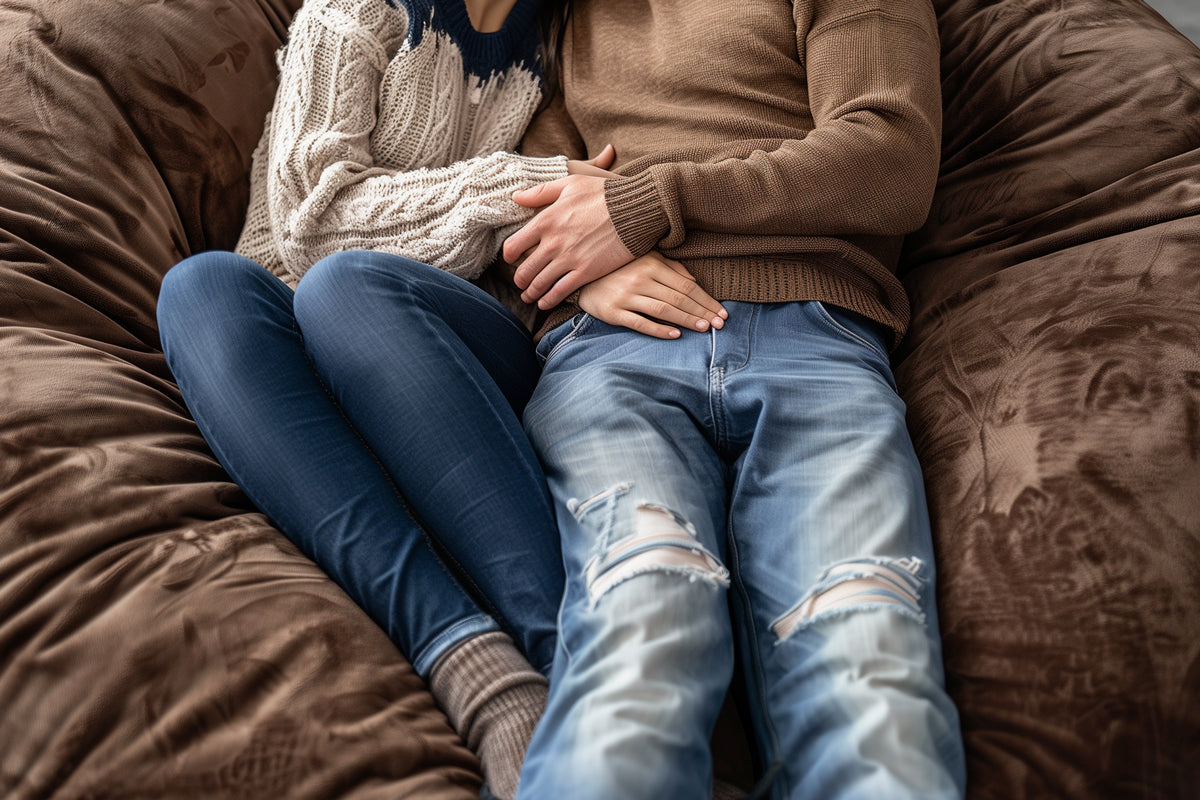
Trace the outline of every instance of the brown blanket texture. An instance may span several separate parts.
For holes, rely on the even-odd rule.
[[[928,224],[908,241],[906,285],[914,302],[914,324],[898,363],[898,378],[929,487],[940,573],[939,596],[950,692],[961,709],[972,798],[1200,798],[1200,215],[1200,51],[1137,0],[960,0],[938,3],[943,44],[944,131],[941,176]]]
[[[189,418],[161,354],[155,326],[156,295],[164,271],[187,254],[234,243],[246,208],[249,158],[274,93],[275,53],[297,2],[235,0],[151,2],[126,0],[0,2],[0,337],[0,795],[6,798],[477,798],[476,765],[396,648],[347,597],[246,502],[220,469]]]
[[[274,59],[298,0],[0,0],[0,693],[0,798],[468,798],[478,796],[478,770],[401,654],[350,600],[250,506],[219,468],[186,411],[159,349],[154,310],[161,275],[186,254],[233,245],[245,211],[249,158],[275,90]],[[897,355],[897,373],[927,479],[937,542],[949,687],[962,712],[972,798],[1191,798],[1200,792],[1200,51],[1138,0],[936,0],[943,40],[945,128],[942,174],[929,222],[908,240],[902,274],[914,301],[914,327]]]

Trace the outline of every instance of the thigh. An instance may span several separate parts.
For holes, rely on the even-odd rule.
[[[727,607],[728,572],[722,563],[726,469],[711,444],[706,418],[708,339],[701,333],[666,342],[608,326],[582,315],[574,328],[561,329],[543,342],[550,358],[525,415],[525,424],[547,470],[562,535],[567,587],[559,617],[560,643],[546,713],[528,752],[521,788],[529,797],[699,797],[709,788],[709,736],[732,670],[732,638]]]
[[[695,542],[719,558],[724,554],[725,468],[713,447],[707,421],[707,345],[704,333],[675,341],[658,340],[581,315],[566,327],[552,332],[539,348],[548,356],[543,375],[525,414],[525,427],[546,470],[565,539],[573,540],[570,565],[581,571],[590,556],[609,549],[638,530],[640,523],[654,514],[674,520]]]
[[[812,303],[768,306],[761,316],[754,358],[746,369],[726,380],[729,406],[741,414],[732,427],[742,448],[735,458],[729,529],[738,550],[740,569],[754,573],[749,590],[762,614],[774,621],[799,602],[798,588],[811,586],[823,572],[842,562],[864,558],[931,561],[931,545],[922,476],[906,425],[904,404],[896,392],[883,346],[868,323]]]
[[[467,635],[497,627],[450,576],[434,554],[375,455],[351,425],[313,369],[294,318],[292,290],[260,266],[233,253],[208,253],[188,259],[171,270],[163,283],[159,312],[164,350],[188,406],[217,458],[257,507],[358,602],[406,653],[424,675],[439,655]],[[546,603],[545,639],[552,638],[552,604]]]
[[[441,386],[447,373],[479,373],[519,416],[541,372],[530,333],[518,319],[496,299],[468,281],[421,262],[386,253],[349,250],[329,257],[310,268],[297,289],[296,314],[313,356],[319,361],[326,350],[344,364],[343,372],[357,367],[370,376],[380,367],[417,389]],[[422,397],[417,391],[411,399]]]

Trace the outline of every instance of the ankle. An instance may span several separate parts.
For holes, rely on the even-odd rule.
[[[511,798],[515,793],[520,770],[529,741],[546,702],[547,680],[532,668],[507,635],[499,632],[490,632],[467,639],[442,656],[431,671],[430,686],[435,698],[447,715],[452,725],[469,747],[480,759],[485,781],[491,791],[501,798]]]

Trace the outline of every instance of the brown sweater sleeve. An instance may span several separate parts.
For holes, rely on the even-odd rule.
[[[680,246],[689,230],[758,235],[780,234],[830,236],[903,234],[917,228],[927,215],[939,163],[941,111],[936,20],[928,0],[818,0],[814,3],[796,3],[797,50],[807,75],[813,130],[802,139],[730,144],[724,153],[705,152],[705,161],[691,161],[677,153],[606,185],[608,209],[621,239],[634,254]]]

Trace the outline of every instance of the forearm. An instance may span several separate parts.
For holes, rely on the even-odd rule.
[[[270,123],[266,196],[272,236],[285,268],[298,277],[323,256],[350,248],[379,250],[408,256],[468,277],[475,277],[494,259],[504,235],[531,215],[511,200],[512,192],[566,175],[565,157],[538,159],[498,152],[434,168],[420,168],[430,159],[416,156],[400,160],[413,163],[404,168],[377,163],[371,137],[402,137],[426,126],[405,124],[403,114],[379,113],[378,108],[412,108],[412,99],[404,96],[408,53],[399,49],[407,26],[403,12],[395,8],[366,15],[361,0],[311,0],[304,14],[297,16],[283,60],[279,93]]]
[[[636,255],[653,247],[672,248],[682,243],[689,231],[755,235],[851,236],[903,234],[919,226],[927,213],[939,162],[940,102],[937,41],[931,12],[919,2],[907,2],[888,10],[861,14],[813,30],[804,41],[813,128],[798,139],[732,141],[720,147],[688,148],[648,156],[621,168],[626,177],[607,182],[606,200],[612,220],[626,246]]]
[[[507,153],[497,153],[438,168],[395,173],[384,170],[357,171],[351,166],[325,171],[320,181],[283,223],[280,240],[284,261],[290,271],[302,271],[325,255],[345,249],[369,249],[391,252],[428,263],[466,278],[475,278],[493,261],[506,235],[533,215],[512,201],[512,192],[566,175],[566,158],[534,159]]]

